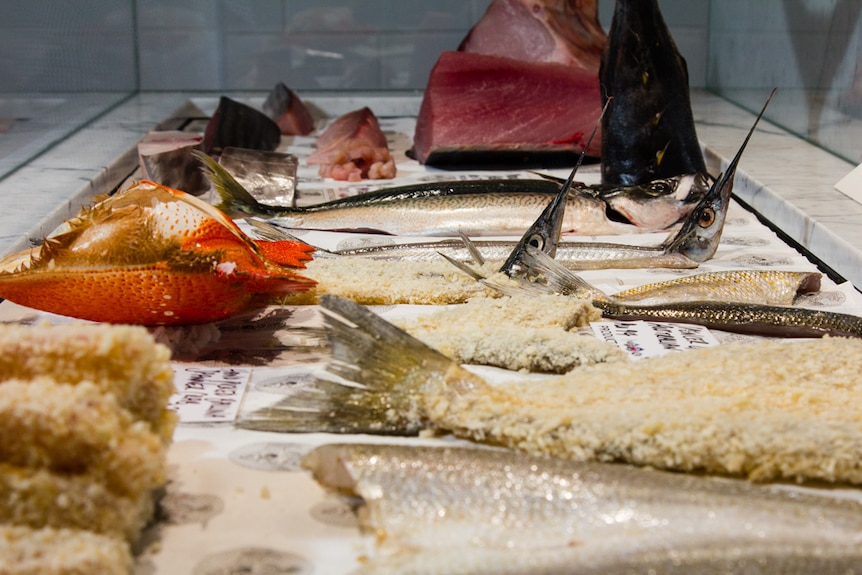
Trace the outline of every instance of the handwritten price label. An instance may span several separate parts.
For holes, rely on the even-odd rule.
[[[200,423],[231,422],[235,419],[249,380],[251,368],[174,367],[176,390],[169,403],[169,408],[177,412],[181,423]]]
[[[600,339],[616,345],[628,353],[634,359],[642,359],[675,351],[719,345],[717,340],[704,326],[642,321],[606,321],[591,323],[594,335]]]

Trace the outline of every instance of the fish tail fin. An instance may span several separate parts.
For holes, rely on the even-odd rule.
[[[260,203],[223,167],[207,154],[198,150],[193,150],[192,154],[201,162],[203,171],[219,195],[221,201],[216,207],[230,216],[245,215],[259,215],[268,213],[265,205]]]
[[[357,303],[345,298],[324,294],[320,300],[333,358],[325,370],[342,381],[317,378],[312,385],[293,394],[275,405],[242,415],[236,423],[240,427],[259,430],[293,432],[364,433],[387,435],[414,435],[429,425],[422,408],[422,391],[427,381],[438,381],[453,369],[463,370],[458,364]]]

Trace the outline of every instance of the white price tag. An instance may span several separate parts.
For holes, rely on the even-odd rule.
[[[167,407],[177,412],[181,423],[199,423],[232,422],[236,417],[240,403],[247,388],[251,372],[251,368],[186,366],[180,367],[174,366],[176,390]]]
[[[719,345],[718,341],[704,326],[658,322],[635,321],[605,321],[591,323],[592,331],[598,338],[616,345],[628,353],[634,359],[641,359],[665,354],[670,352]]]

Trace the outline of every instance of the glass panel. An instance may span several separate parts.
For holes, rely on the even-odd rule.
[[[797,135],[855,164],[862,162],[862,26],[862,2],[856,0],[722,0],[711,2],[707,87],[752,111],[759,109],[770,89],[776,85],[779,90],[765,117]]]

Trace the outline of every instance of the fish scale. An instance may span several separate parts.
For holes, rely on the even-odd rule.
[[[701,573],[743,573],[751,562],[760,563],[764,574],[809,573],[792,570],[801,565],[823,570],[817,573],[845,573],[862,555],[857,546],[862,526],[862,507],[858,502],[759,486],[747,482],[681,475],[612,464],[576,462],[520,455],[506,450],[459,447],[400,445],[330,444],[314,449],[302,462],[323,486],[357,495],[365,500],[360,519],[363,526],[381,536],[378,550],[358,573],[495,573],[648,573],[650,568],[687,567]],[[830,564],[845,570],[829,571]]]

